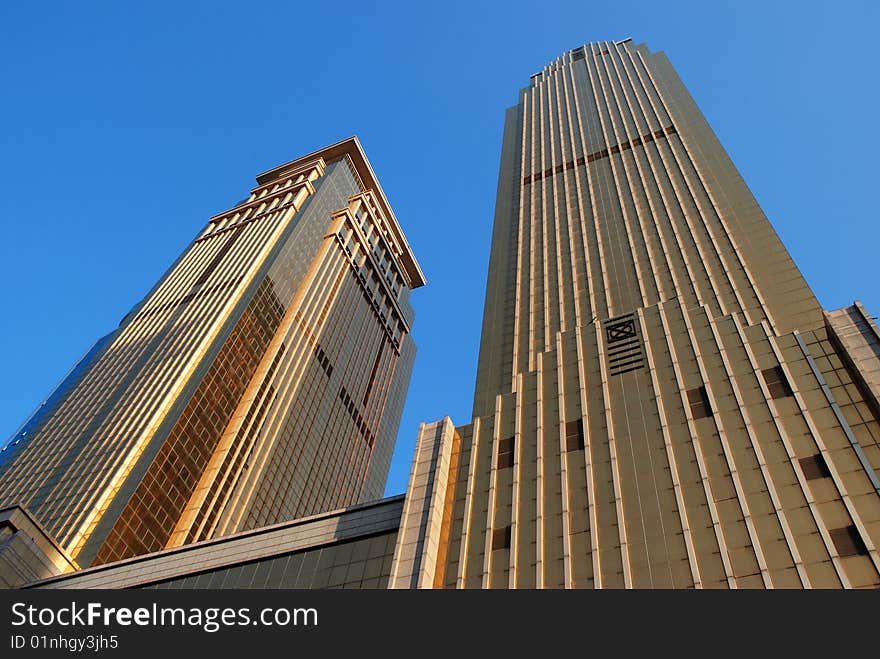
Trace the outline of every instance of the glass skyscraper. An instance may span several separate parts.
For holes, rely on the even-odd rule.
[[[163,277],[112,334],[97,343],[5,448],[0,474],[0,507],[24,508],[66,555],[82,568],[298,518],[376,499],[382,495],[415,353],[410,331],[414,316],[408,300],[411,289],[424,285],[423,274],[356,138],[351,138],[261,174],[249,195],[236,206],[212,218]]]

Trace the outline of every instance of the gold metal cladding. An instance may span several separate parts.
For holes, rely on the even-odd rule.
[[[291,206],[237,228],[239,238],[233,241],[231,233],[205,241],[195,241],[135,313],[91,369],[88,378],[79,383],[54,417],[47,421],[29,449],[3,486],[3,496],[19,497],[42,486],[52,488],[45,501],[52,501],[50,510],[39,513],[58,540],[76,556],[179,393],[253,276],[295,208]],[[58,482],[37,482],[32,469],[38,465],[45,479],[50,475],[58,458],[75,449],[82,458]],[[106,396],[128,377],[136,377],[137,386],[123,408]],[[72,441],[83,442],[82,429],[85,423],[101,424],[81,448],[73,449]],[[199,304],[186,304],[186,293],[194,290],[205,297]],[[132,366],[154,364],[135,373]],[[73,496],[81,481],[87,489]],[[102,406],[113,413],[97,412]],[[271,204],[260,204],[260,213]],[[24,481],[21,474],[32,474]]]
[[[164,277],[121,323],[120,329],[42,426],[0,483],[0,497],[32,502],[51,535],[83,565],[181,545],[378,496],[392,438],[383,418],[401,407],[401,383],[414,357],[404,290],[425,281],[357,140],[353,138],[263,174],[246,200],[212,217]],[[337,213],[302,210],[310,197],[320,194],[337,200]],[[243,391],[212,399],[222,372]],[[313,424],[327,441],[303,442]],[[189,434],[199,422],[205,426],[198,446]],[[331,172],[341,187],[318,181]],[[304,256],[295,251],[305,243],[317,250]],[[242,324],[261,330],[257,342],[246,330]]]
[[[307,185],[301,185],[295,197],[296,201],[283,210],[273,234],[262,243],[260,251],[252,257],[249,263],[243,265],[248,268],[249,278],[240,285],[237,295],[227,300],[224,313],[217,317],[202,344],[202,348],[190,357],[187,367],[187,372],[191,373],[201,361],[207,347],[214,339],[234,306],[273,247],[286,224],[302,204],[309,193],[314,191],[314,187],[306,180]],[[133,445],[122,467],[82,524],[80,531],[69,541],[73,547],[73,554],[77,555],[92,531],[112,500],[119,487],[137,461],[153,433],[149,432],[141,437],[141,440]],[[174,399],[170,399],[164,404],[151,426],[154,431],[170,409]],[[321,168],[314,168],[308,178],[318,178]],[[277,194],[274,201],[279,201]],[[262,203],[260,208],[266,208]]]
[[[664,55],[627,40],[592,44],[569,52],[533,76],[506,117],[472,425],[458,429],[472,444],[457,477],[466,480],[454,489],[462,527],[451,526],[457,572],[443,583],[461,588],[614,587],[774,588],[877,587],[880,583],[877,477],[870,465],[880,460],[880,421],[864,379],[880,369],[847,360],[839,341],[824,337],[822,310]],[[830,477],[803,471],[818,454],[828,463]],[[880,332],[853,341],[862,360]],[[777,369],[793,391],[763,377]],[[580,420],[583,434],[570,441],[568,425]],[[814,360],[807,345],[819,341],[825,354]],[[823,375],[822,358],[836,370]]]

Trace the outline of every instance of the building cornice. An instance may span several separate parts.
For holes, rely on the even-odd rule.
[[[402,251],[400,257],[410,281],[410,288],[418,288],[426,283],[424,275],[394,213],[357,137],[354,136],[259,174],[256,179],[260,186],[264,186],[296,169],[306,162],[321,158],[328,164],[348,155],[365,188],[374,192],[376,199],[389,223],[395,239]]]

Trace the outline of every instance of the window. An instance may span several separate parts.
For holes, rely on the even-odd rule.
[[[510,548],[511,544],[511,526],[507,526],[502,528],[493,530],[492,535],[492,550]]]
[[[691,413],[694,419],[709,417],[713,414],[705,386],[701,386],[687,391],[687,395]]]
[[[514,458],[513,454],[514,446],[514,437],[509,437],[499,441],[499,445],[497,463],[497,469],[501,469],[513,467],[514,463]]]
[[[820,479],[818,478],[830,477],[830,472],[824,459],[821,454],[817,454],[806,458],[800,458],[799,463],[802,471],[807,480]]]
[[[777,366],[762,370],[762,375],[769,391],[771,398],[776,399],[794,395],[781,366]]]
[[[566,437],[566,450],[568,451],[583,450],[585,446],[584,437],[584,431],[582,418],[577,420],[568,422],[565,425]]]
[[[837,551],[840,556],[867,555],[868,551],[858,531],[855,526],[851,525],[847,527],[831,530],[830,535]]]

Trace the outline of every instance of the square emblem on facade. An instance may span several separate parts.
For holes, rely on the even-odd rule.
[[[628,339],[636,337],[636,329],[634,319],[630,319],[605,326],[607,342],[611,344]]]

